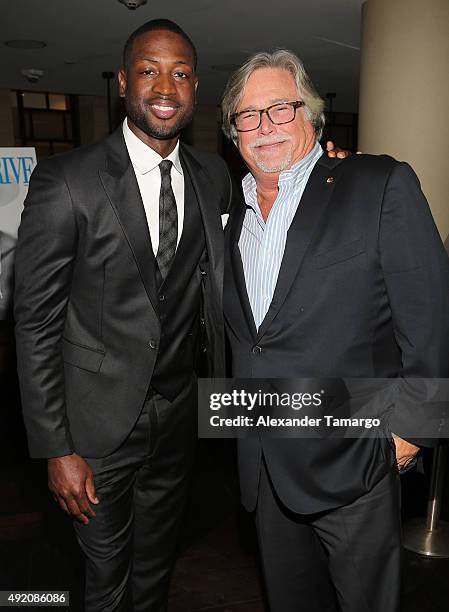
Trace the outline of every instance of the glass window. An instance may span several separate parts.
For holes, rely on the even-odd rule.
[[[23,92],[22,94],[24,107],[28,108],[47,109],[46,97],[46,93],[30,92]]]
[[[65,95],[55,94],[49,94],[49,103],[50,109],[55,110],[67,110],[67,100]]]

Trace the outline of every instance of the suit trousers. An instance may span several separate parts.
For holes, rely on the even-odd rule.
[[[174,401],[170,402],[157,393],[150,394],[132,431],[124,443],[112,454],[103,458],[86,458],[93,471],[99,504],[95,506],[96,516],[87,526],[74,522],[78,542],[86,558],[85,612],[164,612],[167,608],[169,584],[175,560],[179,531],[185,505],[196,439],[196,391],[193,384],[181,392]]]
[[[326,512],[312,515],[299,515],[286,508],[277,496],[263,460],[261,470],[256,520],[258,537],[268,600],[271,612],[398,612],[399,606],[401,567],[400,483],[398,473],[393,469],[368,492],[349,504]]]

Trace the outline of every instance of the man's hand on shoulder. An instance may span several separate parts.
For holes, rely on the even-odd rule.
[[[100,502],[96,496],[92,470],[86,460],[77,454],[63,456],[48,459],[48,486],[54,498],[65,512],[74,518],[86,525],[91,518],[95,518],[95,513],[90,504],[97,504]]]
[[[326,150],[328,157],[333,158],[337,157],[338,158],[343,159],[352,155],[352,152],[348,150],[340,148],[333,143],[333,141],[326,141]],[[361,151],[357,151],[357,154],[361,154]]]
[[[392,434],[393,439],[395,444],[396,452],[396,457],[397,465],[399,470],[406,468],[408,465],[415,457],[419,451],[419,447],[399,437],[394,434]]]

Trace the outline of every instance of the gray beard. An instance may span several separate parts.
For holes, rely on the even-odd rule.
[[[279,173],[283,171],[288,169],[291,165],[292,159],[292,152],[290,152],[288,156],[283,160],[274,166],[270,166],[265,163],[261,160],[255,159],[256,166],[264,173]]]

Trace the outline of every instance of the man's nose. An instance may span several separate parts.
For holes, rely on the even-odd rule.
[[[273,130],[273,124],[268,116],[269,115],[265,112],[261,114],[261,121],[259,129],[260,129],[261,133],[266,134],[270,134]]]
[[[167,96],[176,92],[176,88],[172,76],[169,74],[160,73],[158,77],[154,83],[153,88],[155,92],[165,96]]]

